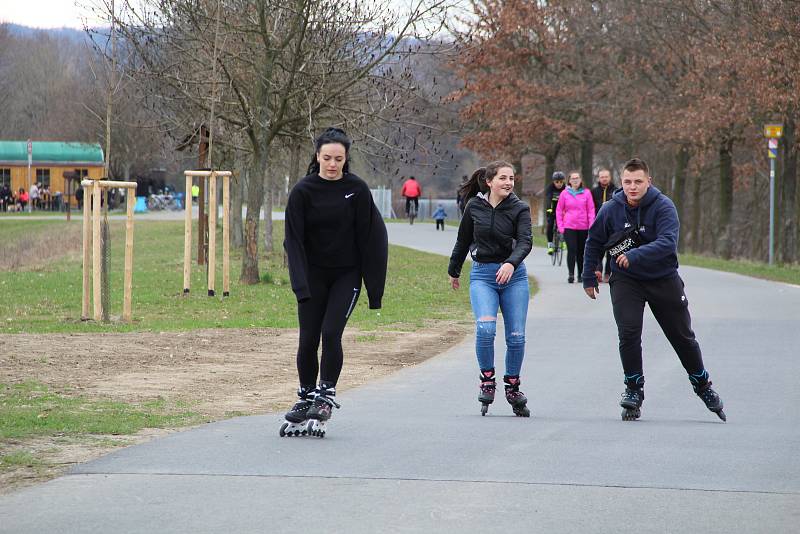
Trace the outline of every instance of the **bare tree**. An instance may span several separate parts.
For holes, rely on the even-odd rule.
[[[218,132],[221,125],[235,134],[229,139],[245,138],[247,145],[238,148],[248,153],[252,166],[248,182],[244,248],[241,282],[259,282],[258,255],[259,216],[262,206],[269,215],[272,206],[264,204],[264,190],[272,188],[275,140],[285,137],[296,138],[300,131],[309,139],[319,123],[353,124],[387,106],[385,102],[364,102],[364,98],[386,94],[369,90],[380,80],[397,84],[403,80],[380,68],[392,56],[401,53],[400,45],[405,37],[422,31],[435,31],[446,7],[443,1],[416,0],[405,15],[397,15],[390,2],[376,2],[366,6],[319,0],[165,0],[147,3],[141,11],[135,3],[126,1],[118,26],[137,56],[127,67],[129,73],[144,85],[152,105],[156,104],[180,129],[196,123],[198,116],[207,116],[214,101],[216,122],[210,126]],[[217,9],[221,4],[224,13],[217,33]],[[218,80],[211,75],[214,67],[219,74]]]

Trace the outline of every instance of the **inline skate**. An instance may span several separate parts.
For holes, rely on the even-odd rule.
[[[331,419],[333,409],[342,407],[334,400],[335,396],[335,388],[332,384],[326,383],[320,383],[320,385],[316,390],[313,403],[309,409],[307,415],[308,422],[306,428],[308,434],[312,436],[323,438],[327,430],[327,422]]]
[[[527,399],[525,395],[519,391],[520,381],[519,376],[513,376],[505,375],[503,379],[505,384],[505,393],[506,399],[511,406],[514,414],[519,417],[530,417],[530,411],[527,406]]]
[[[299,400],[285,415],[285,420],[281,425],[279,431],[280,437],[305,436],[308,432],[307,428],[308,424],[308,412],[312,405],[314,389],[313,387],[300,387],[297,392]]]
[[[704,403],[709,410],[715,413],[722,421],[726,421],[726,416],[723,410],[724,405],[720,397],[711,387],[712,383],[708,378],[708,374],[705,370],[701,373],[696,375],[691,373],[689,376],[694,392]]]
[[[636,388],[626,387],[619,404],[623,408],[621,416],[623,421],[632,421],[638,419],[641,415],[641,408],[644,398],[643,388]]]
[[[480,378],[480,393],[478,399],[481,404],[481,415],[485,416],[488,411],[489,405],[493,403],[495,396],[496,384],[495,373],[494,369],[488,369],[490,370],[481,371]]]

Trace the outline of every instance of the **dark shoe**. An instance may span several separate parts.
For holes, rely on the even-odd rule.
[[[570,284],[574,283],[574,278],[573,276],[569,276],[567,280]]]

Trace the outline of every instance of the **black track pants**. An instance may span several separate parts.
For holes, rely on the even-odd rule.
[[[588,230],[581,230],[565,229],[564,236],[567,247],[567,265],[570,278],[573,276],[577,261],[577,277],[579,281],[582,274],[585,243],[588,235]]]
[[[361,283],[360,271],[356,268],[325,269],[309,266],[308,278],[311,298],[298,304],[299,332],[299,345],[297,355],[297,366],[301,386],[312,386],[316,384],[319,371],[319,380],[336,385],[343,365],[342,337],[343,331],[360,293]],[[322,343],[321,356],[318,361],[318,352],[321,337]]]
[[[641,338],[643,323],[644,304],[648,304],[661,328],[676,352],[687,373],[694,374],[702,372],[704,367],[700,348],[691,326],[691,320],[683,282],[679,275],[651,281],[641,281],[615,272],[610,278],[610,291],[614,315],[618,330],[620,355],[625,375],[643,374]]]

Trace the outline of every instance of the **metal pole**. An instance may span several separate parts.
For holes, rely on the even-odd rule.
[[[774,219],[775,197],[775,159],[771,157],[770,162],[769,200],[769,249],[768,264],[773,266],[774,254]]]

